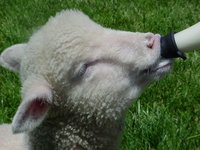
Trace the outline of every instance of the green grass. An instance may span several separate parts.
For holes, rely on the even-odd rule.
[[[32,0],[0,0],[0,52],[9,46],[13,44],[27,41],[31,34],[47,21],[50,16],[63,9],[70,8],[80,9],[91,17],[95,21],[107,27],[124,30],[145,32],[149,31],[162,34],[163,35],[171,31],[179,31],[194,24],[200,20],[200,0],[164,0],[160,1],[156,0],[102,0]],[[200,150],[200,60],[200,52],[196,51],[188,55],[187,61],[177,60],[174,66],[173,72],[166,77],[161,81],[153,83],[132,106],[129,111],[126,117],[126,126],[122,140],[121,150],[138,150],[142,149],[169,150]],[[0,123],[6,122],[10,122],[15,112],[20,100],[20,84],[18,76],[0,67]]]

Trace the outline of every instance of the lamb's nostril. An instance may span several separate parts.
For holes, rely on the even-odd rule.
[[[160,35],[158,34],[156,34],[148,38],[148,40],[146,46],[151,49],[154,47],[156,40],[157,42],[160,38]]]
[[[154,44],[155,38],[153,35],[148,41],[147,43],[147,47],[151,49],[152,49]]]

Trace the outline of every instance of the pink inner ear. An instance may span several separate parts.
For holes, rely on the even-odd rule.
[[[24,119],[28,117],[29,118],[31,117],[33,119],[38,119],[44,115],[48,110],[49,106],[49,102],[48,104],[44,99],[38,98],[36,99],[34,99],[28,107],[28,108],[25,112],[24,116],[23,117]]]

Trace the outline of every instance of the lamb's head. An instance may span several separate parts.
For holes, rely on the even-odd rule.
[[[133,33],[108,29],[96,24],[83,14],[79,12],[69,11],[65,11],[52,18],[37,32],[32,36],[28,43],[15,45],[7,49],[1,56],[1,64],[9,69],[20,72],[23,87],[22,92],[23,101],[19,107],[13,122],[13,127],[15,132],[19,132],[32,129],[36,127],[42,122],[49,112],[53,112],[56,107],[60,109],[64,113],[75,110],[76,112],[94,116],[100,120],[106,118],[118,119],[128,107],[133,99],[136,98],[145,85],[154,79],[157,79],[164,74],[169,71],[171,62],[170,60],[163,60],[160,56],[160,37],[151,33]]]

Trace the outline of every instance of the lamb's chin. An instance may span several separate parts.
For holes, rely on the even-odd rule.
[[[161,59],[161,60],[156,63],[156,64],[149,69],[149,74],[153,80],[158,80],[171,70],[172,65],[173,61],[174,60],[168,59]]]
[[[153,81],[161,79],[163,76],[169,72],[170,72],[173,61],[172,59],[159,59],[155,64],[150,66],[150,67],[146,69],[141,71],[139,75],[139,80],[137,82],[138,85],[142,87],[144,87]]]

